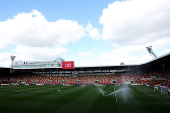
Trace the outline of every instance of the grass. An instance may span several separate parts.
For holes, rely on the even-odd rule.
[[[96,113],[111,113],[109,112],[118,113],[169,113],[170,103],[170,96],[164,95],[158,92],[154,92],[154,90],[145,86],[128,86],[130,87],[124,86],[0,86],[0,109],[1,113],[39,113]],[[114,91],[118,91],[115,94]]]

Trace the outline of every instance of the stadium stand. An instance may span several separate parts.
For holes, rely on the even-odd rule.
[[[170,72],[168,71],[160,71],[149,74],[148,73],[142,74],[128,74],[120,75],[122,74],[114,75],[90,75],[84,76],[80,75],[76,76],[49,76],[31,75],[17,76],[19,75],[2,76],[1,74],[0,79],[0,84],[12,84],[16,83],[18,84],[22,83],[29,84],[123,84],[128,82],[128,83],[132,81],[137,84],[144,84],[148,83],[150,85],[158,85],[163,86],[170,87],[170,75],[169,77]],[[115,83],[113,82],[114,80],[115,82]]]

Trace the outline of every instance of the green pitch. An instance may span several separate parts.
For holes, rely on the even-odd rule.
[[[158,92],[154,92],[153,89],[143,86],[86,86],[0,86],[0,113],[170,113],[170,96],[161,94]]]

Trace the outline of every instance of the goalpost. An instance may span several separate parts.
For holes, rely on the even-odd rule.
[[[159,86],[161,87],[161,93],[164,94],[168,94],[168,87],[163,86]]]
[[[169,88],[165,86],[154,86],[154,91],[158,91],[162,93],[160,94],[168,94]]]

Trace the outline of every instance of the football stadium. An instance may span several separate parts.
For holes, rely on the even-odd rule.
[[[107,66],[80,66],[78,67],[74,66],[74,61],[66,61],[62,58],[58,58],[54,60],[48,61],[14,61],[15,56],[11,56],[12,63],[11,68],[0,68],[0,109],[2,113],[16,112],[19,113],[34,113],[38,112],[45,113],[102,113],[108,113],[112,112],[117,113],[142,113],[146,112],[155,113],[169,113],[170,103],[170,58],[170,53],[169,53],[157,58],[151,47],[148,51],[151,55],[155,56],[155,59],[145,63],[138,65],[127,65],[123,63],[119,65]]]
[[[170,0],[0,0],[0,113],[170,113]]]

